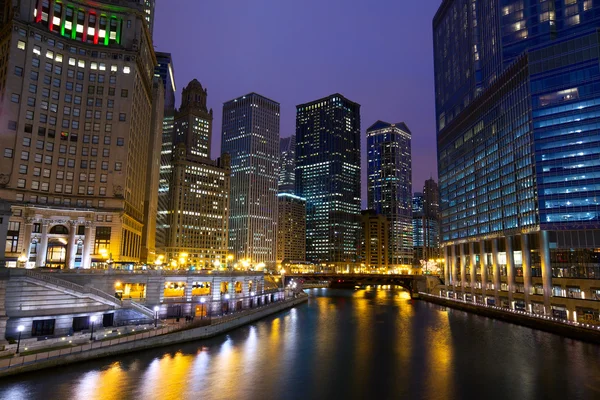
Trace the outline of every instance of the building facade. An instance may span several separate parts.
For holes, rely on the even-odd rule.
[[[349,100],[337,93],[327,97],[297,106],[296,129],[296,194],[307,200],[307,230],[306,257],[308,261],[333,267],[341,270],[353,268],[358,259],[357,251],[360,238],[361,187],[360,162],[360,105]]]
[[[225,103],[223,107],[222,142],[222,152],[231,155],[231,175],[229,235],[229,248],[235,258],[239,260],[244,259],[253,264],[264,263],[269,267],[275,267],[276,258],[277,220],[277,200],[279,169],[279,142],[280,104],[254,92]]]
[[[383,121],[378,121],[367,129],[368,177],[368,208],[387,217],[390,221],[391,230],[389,252],[389,265],[393,268],[406,268],[412,266],[413,254],[412,204],[412,172],[411,149],[411,133],[406,124],[402,123],[391,124]]]
[[[446,260],[447,295],[574,321],[599,324],[600,232],[597,192],[600,174],[600,164],[595,161],[600,151],[594,144],[599,139],[597,120],[600,110],[600,81],[598,28],[600,21],[600,3],[588,1],[547,2],[531,7],[527,1],[486,1],[475,4],[471,12],[457,12],[472,5],[466,0],[449,0],[442,3],[433,21],[439,178],[440,182],[441,238]]]
[[[159,250],[170,267],[208,269],[223,266],[227,263],[228,247],[230,173],[230,157],[226,154],[214,162],[209,158],[212,129],[212,110],[207,109],[207,91],[195,78],[183,89],[181,106],[174,119],[174,139],[175,146],[169,163],[172,173],[169,179],[169,208],[166,214],[169,227],[166,231],[166,245]]]
[[[168,232],[170,225],[169,219],[170,201],[169,189],[173,172],[172,167],[172,163],[174,143],[174,132],[175,100],[176,87],[174,77],[174,69],[172,57],[170,53],[156,53],[158,65],[155,69],[155,77],[159,76],[162,80],[164,89],[164,103],[162,140],[160,156],[160,166],[158,196],[158,211],[156,225],[156,246],[160,248],[166,247]]]
[[[277,247],[277,261],[278,265],[282,264],[286,259],[289,262],[300,262],[305,260],[306,250],[306,203],[305,199],[299,197],[288,193],[278,193],[278,224]]]
[[[373,210],[364,210],[361,214],[362,235],[361,240],[361,272],[375,271],[382,273],[386,273],[389,268],[389,248],[390,222],[386,216],[377,213]]]
[[[7,10],[0,41],[0,53],[5,55],[0,61],[0,149],[0,198],[10,201],[12,209],[6,244],[8,266],[86,268],[97,263],[137,264],[141,258],[146,195],[148,159],[157,155],[147,153],[152,139],[153,99],[153,74],[156,61],[149,29],[144,17],[143,4],[123,0],[117,9],[114,2],[59,2],[24,0]]]
[[[436,263],[440,256],[439,239],[439,192],[437,184],[433,179],[427,179],[424,184],[423,192],[415,192],[413,196],[413,237],[414,255],[413,266],[420,266],[430,261]]]
[[[295,194],[295,177],[296,155],[296,135],[289,137],[280,139],[280,166],[278,190],[281,193]]]

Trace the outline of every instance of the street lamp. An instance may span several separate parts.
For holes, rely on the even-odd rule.
[[[155,328],[157,327],[158,315],[159,310],[159,306],[155,306],[153,309],[155,313]]]
[[[200,300],[201,306],[201,319],[203,319],[204,309],[205,298],[201,298]]]
[[[95,316],[91,316],[90,318],[91,324],[91,328],[90,341],[94,341],[93,340],[94,324],[97,319],[97,317]]]
[[[17,344],[16,354],[20,353],[19,352],[20,346],[21,335],[24,330],[24,326],[23,325],[19,325],[17,328],[18,333],[19,331],[18,338],[18,346]]]
[[[26,263],[28,260],[27,256],[24,254],[22,254],[18,259],[19,263],[20,263],[22,268],[26,268]]]

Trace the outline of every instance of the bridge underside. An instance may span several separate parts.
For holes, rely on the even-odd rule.
[[[298,281],[304,283],[310,284],[327,282],[328,286],[332,288],[354,288],[357,286],[361,287],[369,285],[384,285],[399,286],[409,291],[412,298],[419,290],[420,282],[426,283],[426,277],[415,275],[384,275],[366,274],[362,275],[334,274],[300,274],[296,275],[285,275],[286,284],[292,280]]]

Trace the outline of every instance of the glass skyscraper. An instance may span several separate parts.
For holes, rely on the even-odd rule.
[[[297,106],[296,127],[296,194],[307,200],[307,216],[306,220],[307,232],[307,260],[341,270],[352,268],[357,259],[357,252],[360,236],[361,196],[360,153],[360,105],[349,100],[337,93],[327,97]]]
[[[281,138],[280,143],[280,161],[279,184],[279,193],[295,194],[295,177],[296,155],[296,136],[292,135],[291,137]]]
[[[412,222],[412,184],[411,149],[411,132],[404,123],[393,124],[381,121],[377,121],[367,129],[368,175],[368,208],[389,218],[391,232],[389,239],[389,267],[394,268],[408,268],[412,265],[413,253]]]
[[[597,196],[600,185],[600,133],[600,85],[599,50],[600,2],[587,0],[538,1],[447,0],[442,3],[433,23],[442,244],[445,250],[447,295],[474,301],[577,321],[600,324],[600,285],[600,201]]]
[[[223,107],[222,152],[231,154],[231,180],[229,234],[229,248],[237,259],[249,259],[254,264],[263,262],[269,267],[274,267],[276,261],[277,201],[279,170],[279,148],[280,104],[254,92],[225,103]]]

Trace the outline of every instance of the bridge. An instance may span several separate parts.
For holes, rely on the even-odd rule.
[[[298,274],[285,274],[283,278],[286,284],[293,280],[302,284],[306,284],[326,282],[329,288],[348,288],[363,287],[369,285],[386,285],[399,286],[410,292],[411,297],[418,297],[418,292],[429,292],[437,285],[441,284],[439,277],[432,275],[412,275],[390,274],[359,274],[337,273],[302,273]]]

